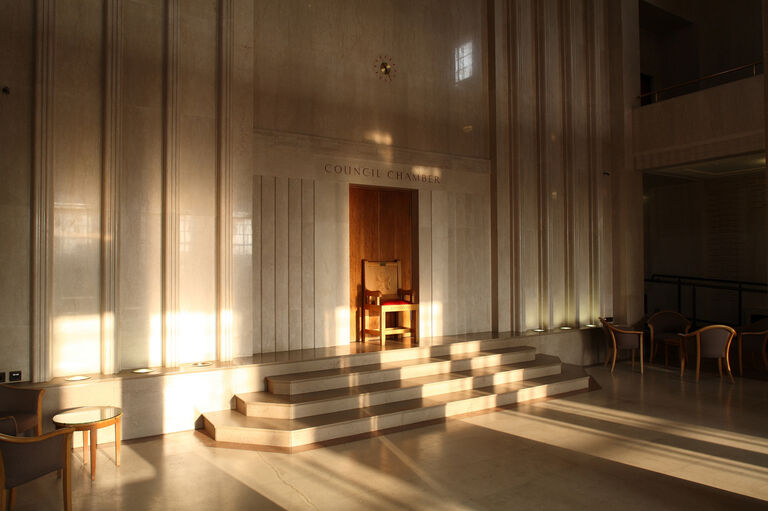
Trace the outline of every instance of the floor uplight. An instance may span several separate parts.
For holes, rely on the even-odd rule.
[[[146,374],[154,372],[152,369],[148,368],[138,368],[140,369],[136,369],[132,370],[132,373],[139,374]]]
[[[211,366],[212,364],[212,362],[196,362],[192,364],[190,364],[194,367],[204,367]]]
[[[73,376],[67,377],[66,376],[65,381],[81,381],[90,379],[90,376],[80,375],[75,375],[77,376]]]

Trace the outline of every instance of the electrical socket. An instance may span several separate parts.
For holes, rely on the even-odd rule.
[[[10,371],[9,374],[9,381],[13,382],[20,381],[21,381],[22,377],[22,373],[21,369],[16,371]]]
[[[5,371],[1,371],[3,372],[0,372],[0,383],[4,383],[5,381],[6,374]]]

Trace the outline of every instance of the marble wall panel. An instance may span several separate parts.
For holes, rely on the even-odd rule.
[[[314,260],[315,284],[315,347],[321,347],[348,344],[350,339],[350,307],[349,286],[344,283],[349,283],[349,184],[320,180],[315,183],[315,231]]]
[[[0,122],[0,194],[0,239],[4,240],[4,248],[0,253],[0,352],[4,353],[0,361],[0,371],[21,370],[23,379],[28,380],[30,376],[30,287],[31,235],[30,231],[32,147],[31,139],[34,103],[34,36],[35,16],[34,3],[3,1],[0,5],[0,62],[4,70],[3,85],[9,87],[10,94],[0,97],[4,119],[14,119],[14,122]]]
[[[483,69],[483,37],[484,3],[471,0],[432,0],[419,2],[376,0],[327,0],[316,4],[295,0],[257,0],[255,10],[255,59],[259,68],[254,77],[254,126],[284,132],[316,135],[353,141],[382,143],[421,150],[482,157],[487,157],[487,83]],[[379,79],[378,67],[383,60],[393,64],[392,81]]]
[[[149,1],[129,1],[123,7],[123,49],[124,61],[121,81],[123,96],[121,125],[122,137],[120,196],[119,290],[118,331],[119,354],[121,369],[157,366],[162,364],[162,333],[161,329],[162,299],[162,252],[163,84],[163,38],[165,26],[162,0]]]
[[[180,298],[178,351],[180,363],[214,359],[216,342],[216,173],[217,32],[217,3],[213,0],[196,0],[180,3],[180,114],[179,134],[180,154],[179,209],[180,214],[179,237],[179,284]]]
[[[433,310],[435,306],[433,300],[432,255],[433,242],[432,237],[432,192],[424,190],[418,190],[418,253],[419,257],[418,264],[419,296],[419,334],[423,337],[433,337]]]
[[[248,0],[235,0],[233,4],[234,47],[232,69],[232,109],[230,113],[233,129],[232,161],[233,165],[233,264],[232,269],[233,313],[233,356],[237,357],[250,355],[254,352],[253,307],[253,163],[252,137],[253,115],[253,72],[254,68],[253,53],[253,19],[254,3]]]
[[[275,351],[286,351],[289,347],[289,263],[290,256],[289,251],[289,235],[288,231],[289,225],[289,177],[276,177],[275,182],[275,194],[274,198],[275,216],[275,246],[275,276],[274,280],[275,292],[273,299],[275,311]]]
[[[315,184],[313,180],[301,179],[301,314],[302,348],[313,348],[315,344],[315,281],[314,276],[315,264]]]
[[[288,343],[289,349],[302,349],[302,308],[303,304],[302,295],[302,203],[301,179],[289,179],[288,202],[288,324]]]
[[[604,17],[611,15],[604,2],[523,1],[496,1],[494,12],[507,18],[507,24],[496,23],[496,27],[507,32],[495,35],[495,48],[502,62],[508,58],[510,72],[496,74],[496,91],[503,91],[502,111],[497,110],[496,136],[497,174],[509,172],[510,226],[507,232],[502,221],[497,223],[498,245],[510,241],[511,328],[518,332],[538,327],[555,328],[565,324],[585,324],[595,322],[599,315],[612,315],[614,282],[612,217],[615,213],[610,191],[612,184],[607,180],[612,134],[610,116],[612,101],[608,79],[609,59],[609,36]],[[497,195],[499,205],[507,199],[503,192]],[[506,281],[499,277],[500,298]],[[505,182],[498,174],[496,184]]]
[[[52,376],[99,372],[101,364],[100,323],[100,227],[102,145],[101,136],[102,111],[103,5],[97,1],[57,1],[56,23],[54,129],[55,133],[54,160],[54,208],[52,336]]]

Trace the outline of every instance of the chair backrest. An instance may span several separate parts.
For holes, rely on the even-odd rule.
[[[371,291],[381,291],[383,299],[398,298],[398,290],[401,286],[400,271],[400,260],[394,260],[379,261],[371,260],[363,260],[363,274],[362,279],[364,290]]]
[[[25,483],[49,473],[64,468],[70,450],[73,428],[65,428],[42,436],[34,437],[15,437],[0,434],[0,461],[3,471],[5,488],[9,489]]]
[[[701,344],[701,357],[708,358],[717,358],[724,357],[736,332],[733,328],[725,325],[710,325],[695,331],[699,336]]]
[[[634,349],[639,347],[641,334],[638,332],[628,332],[618,328],[605,321],[604,324],[615,342],[618,349]]]
[[[661,311],[652,315],[647,322],[652,328],[654,334],[665,333],[686,333],[690,326],[690,322],[681,314],[675,311]]]

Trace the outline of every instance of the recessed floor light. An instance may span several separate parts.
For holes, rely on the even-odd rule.
[[[545,331],[545,330],[541,328],[537,328],[532,330],[535,332],[536,332],[540,333]]]
[[[212,362],[196,362],[191,365],[194,367],[202,367],[211,366],[212,364]]]
[[[77,376],[73,376],[67,377],[66,376],[65,381],[81,381],[90,379],[90,376],[80,375],[75,375]]]
[[[570,330],[573,328],[570,326],[562,326],[561,325],[560,330]]]
[[[132,370],[132,373],[141,374],[146,374],[154,372],[152,369],[148,368],[138,368],[140,369],[136,369]]]
[[[598,325],[594,324],[590,323],[591,324],[586,324],[585,327],[590,328],[594,328]]]

